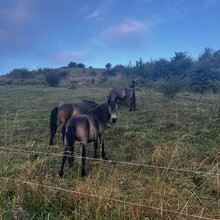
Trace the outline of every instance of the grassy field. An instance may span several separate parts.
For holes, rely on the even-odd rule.
[[[61,102],[75,102],[85,99],[91,99],[99,103],[104,103],[110,87],[102,88],[94,86],[82,85],[76,89],[29,86],[0,86],[0,212],[0,219],[112,219],[116,220],[139,219],[202,219],[220,219],[220,175],[219,163],[220,157],[220,96],[211,94],[202,95],[190,93],[180,93],[172,100],[164,98],[162,94],[146,88],[137,88],[137,112],[128,112],[128,106],[123,102],[119,103],[117,123],[106,131],[106,150],[109,161],[91,160],[86,161],[87,177],[80,178],[81,160],[76,158],[74,169],[69,169],[66,165],[64,175],[62,179],[57,176],[61,163],[62,145],[60,127],[56,137],[55,146],[49,146],[49,117],[51,109]],[[88,143],[87,156],[93,158],[93,145]],[[75,148],[77,157],[81,155],[81,145],[77,143]]]

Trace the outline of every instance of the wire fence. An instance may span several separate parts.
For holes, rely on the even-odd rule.
[[[170,171],[181,172],[187,172],[196,174],[207,175],[212,175],[218,177],[220,176],[220,173],[210,172],[201,171],[197,170],[191,170],[186,168],[182,168],[168,167],[160,166],[145,164],[136,163],[123,161],[115,160],[105,160],[97,158],[86,157],[82,157],[78,155],[73,155],[71,152],[67,151],[65,152],[67,153],[71,153],[71,155],[66,155],[65,153],[65,156],[69,157],[73,157],[77,159],[81,159],[84,158],[89,160],[100,161],[107,163],[121,164],[126,165],[137,166],[144,167],[152,169],[157,169]],[[47,155],[55,157],[61,157],[64,155],[62,154],[52,153],[48,152],[38,151],[34,151],[26,150],[11,148],[0,146],[0,150],[10,151],[19,153],[32,154],[36,154]],[[217,164],[213,167],[216,168],[217,168],[219,164]]]
[[[99,199],[108,200],[114,202],[122,203],[122,204],[130,206],[137,206],[150,209],[157,211],[183,216],[188,217],[200,219],[211,220],[217,220],[216,218],[204,217],[202,209],[200,214],[194,215],[185,213],[184,210],[180,211],[180,212],[162,208],[142,204],[135,202],[131,202],[123,200],[97,195],[76,191],[66,189],[61,187],[57,187],[49,185],[46,185],[18,179],[1,176],[0,175],[0,179],[7,181],[14,182],[21,184],[25,184],[42,187],[54,190],[62,191],[68,193],[79,194],[86,197],[91,197]],[[85,157],[87,160],[98,161],[105,163],[116,164],[143,167],[151,169],[164,170],[174,172],[178,172],[196,174],[213,176],[217,178],[217,182],[219,187],[219,178],[220,174],[218,168],[219,170],[219,162],[215,165],[208,171],[194,170],[186,168],[158,166],[157,165],[145,164],[115,160],[104,160],[96,158]],[[37,151],[18,149],[13,148],[4,146],[0,146],[0,151],[8,151],[13,153],[32,154],[37,154],[47,156],[58,157],[62,157],[64,154],[50,153],[52,152]],[[16,126],[16,129],[19,129],[18,121],[23,122],[28,121],[25,119],[17,118],[16,114],[13,120],[12,118],[9,123],[14,123],[14,126]],[[72,155],[71,153],[71,157],[78,159],[82,159],[82,157],[78,155]],[[5,114],[5,119],[3,119],[3,123],[7,121],[8,124],[9,120]],[[41,121],[48,122],[48,119],[42,119]],[[217,169],[217,172],[212,171]],[[28,120],[29,121],[33,119]],[[1,218],[1,212],[0,215]]]
[[[0,175],[0,179],[7,181],[16,182],[22,184],[26,183],[25,184],[37,186],[66,192],[75,194],[79,194],[86,197],[90,197],[97,198],[114,202],[122,203],[122,204],[130,206],[139,206],[139,207],[151,209],[156,211],[160,211],[160,213],[168,213],[182,216],[200,219],[211,220],[217,220],[216,218],[204,217],[203,214],[203,210],[200,214],[196,215],[188,214],[182,211],[179,212],[177,211],[152,206],[138,203],[139,202],[131,202],[123,200],[97,195],[82,192],[70,190],[64,188],[41,184],[23,180],[1,176]],[[91,160],[98,161],[106,163],[120,164],[124,165],[137,166],[144,167],[152,169],[163,170],[174,172],[181,172],[197,174],[206,175],[211,175],[217,177],[219,181],[219,179],[220,173],[212,172],[207,172],[196,170],[192,170],[185,168],[166,167],[153,165],[136,163],[123,161],[111,160],[106,160],[95,158],[85,157],[86,159]],[[32,154],[37,154],[47,156],[57,157],[61,157],[64,155],[62,154],[53,153],[49,152],[37,151],[18,149],[7,147],[0,146],[0,150],[3,151],[8,151],[13,153]],[[82,157],[77,155],[71,155],[71,157],[73,157],[77,159],[82,159]],[[215,165],[214,168],[218,168],[218,164]]]
[[[183,212],[179,212],[167,209],[151,206],[134,202],[129,202],[129,201],[111,198],[98,195],[81,192],[77,191],[69,190],[64,188],[51,186],[52,185],[47,185],[36,183],[30,182],[30,181],[14,179],[6,177],[0,176],[0,179],[2,179],[6,181],[16,182],[22,184],[26,184],[41,187],[47,188],[51,190],[56,190],[63,191],[69,193],[77,194],[88,197],[92,197],[100,199],[107,200],[114,202],[122,203],[124,205],[133,206],[137,206],[154,210],[159,211],[163,213],[164,212],[178,215],[195,218],[207,220],[219,220],[215,218],[211,218],[202,216],[202,211],[200,215],[196,215],[188,214]]]

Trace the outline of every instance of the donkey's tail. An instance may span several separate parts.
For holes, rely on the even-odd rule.
[[[64,145],[70,148],[67,150],[69,150],[73,147],[75,134],[76,129],[74,125],[70,125],[70,127],[69,125],[65,133]]]
[[[57,130],[57,119],[58,111],[58,107],[54,107],[56,108],[53,108],[50,114],[50,143],[48,144],[52,145],[53,143],[53,139],[55,134]]]

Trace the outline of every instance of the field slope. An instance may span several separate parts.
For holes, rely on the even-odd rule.
[[[158,93],[151,89],[137,88],[137,112],[129,112],[127,104],[123,102],[119,103],[117,123],[109,128],[106,133],[106,148],[108,161],[87,159],[86,163],[87,175],[84,179],[80,177],[81,162],[80,158],[81,150],[80,144],[76,144],[76,157],[74,169],[69,169],[66,165],[63,179],[59,178],[57,174],[61,164],[62,145],[60,127],[57,132],[54,146],[49,146],[49,122],[50,110],[61,102],[75,102],[84,99],[90,99],[100,103],[105,102],[110,87],[101,88],[95,85],[86,85],[82,84],[73,89],[62,87],[55,88],[43,86],[0,86],[0,215],[0,219],[121,219],[199,219],[220,219],[220,176],[219,162],[220,158],[220,99],[218,94],[210,94],[200,95],[192,93],[180,93],[172,100],[164,98],[162,94]],[[89,158],[93,158],[93,145],[88,143],[87,154]]]

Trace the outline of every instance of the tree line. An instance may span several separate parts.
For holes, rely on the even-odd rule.
[[[133,64],[131,62],[127,65],[117,65],[111,69],[106,71],[106,74],[112,75],[116,75],[120,72],[126,76],[137,78],[141,81],[142,84],[148,85],[152,85],[159,81],[163,84],[159,87],[162,89],[165,87],[173,88],[173,90],[179,90],[183,89],[192,91],[194,92],[203,93],[207,91],[210,91],[214,93],[220,91],[220,50],[214,50],[209,48],[205,48],[203,52],[199,55],[197,59],[194,59],[187,54],[187,52],[175,52],[174,56],[168,60],[163,58],[155,60],[151,60],[146,62],[141,58]]]
[[[171,98],[174,97],[177,92],[181,90],[186,90],[201,93],[209,91],[215,93],[220,91],[220,50],[216,50],[209,48],[205,48],[203,52],[195,60],[185,52],[175,52],[174,56],[169,59],[162,58],[145,62],[141,58],[133,63],[129,62],[128,65],[123,65],[119,64],[113,67],[110,63],[106,63],[102,76],[107,77],[116,76],[114,75],[120,74],[128,79],[137,78],[139,82],[142,86],[153,86],[166,95]],[[58,86],[61,79],[65,79],[69,74],[69,69],[74,68],[86,68],[85,64],[81,63],[71,62],[65,67],[54,69],[46,68],[29,71],[27,68],[15,69],[4,76],[0,77],[0,84],[47,84],[50,86]],[[90,72],[94,72],[96,70],[89,66]]]

